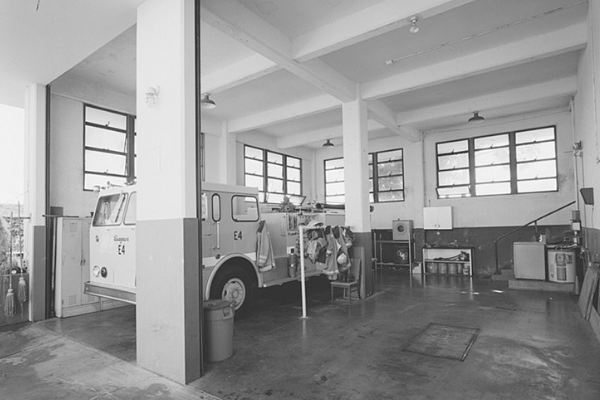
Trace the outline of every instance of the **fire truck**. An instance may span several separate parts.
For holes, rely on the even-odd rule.
[[[293,210],[293,206],[270,209],[263,203],[259,203],[258,189],[245,187],[208,183],[203,183],[201,198],[202,206],[201,225],[203,294],[205,299],[223,299],[233,301],[237,314],[244,313],[249,308],[259,289],[282,284],[299,279],[300,274],[295,272],[294,266],[300,267],[298,258],[299,225],[344,225],[344,213],[307,209]],[[136,261],[135,252],[136,232],[136,185],[112,187],[100,191],[90,230],[90,281],[84,284],[84,293],[136,304]],[[323,274],[323,270],[308,258],[305,261],[305,274],[307,278]],[[260,244],[270,237],[268,248],[273,260],[261,263]]]

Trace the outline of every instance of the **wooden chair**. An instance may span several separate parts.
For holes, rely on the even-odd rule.
[[[361,266],[361,258],[352,258],[351,261],[350,273],[351,275],[351,280],[347,282],[335,280],[330,282],[331,288],[331,297],[332,303],[334,300],[334,288],[339,288],[343,289],[343,298],[345,298],[347,292],[351,304],[352,298],[352,291],[356,291],[358,297],[359,295],[359,283],[361,276],[362,269]]]

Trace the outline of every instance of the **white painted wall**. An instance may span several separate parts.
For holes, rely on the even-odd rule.
[[[59,78],[51,84],[51,101],[50,168],[50,206],[63,207],[64,215],[83,216],[89,216],[94,209],[97,193],[83,190],[84,146],[84,102],[90,104],[122,112],[135,113],[135,98],[130,97],[95,86],[88,83],[66,78]]]
[[[579,187],[590,187],[594,188],[595,204],[600,203],[600,155],[600,62],[600,1],[592,0],[589,5],[590,9],[588,13],[588,45],[581,55],[578,70],[578,91],[575,101],[575,138],[582,141],[582,155],[578,162]],[[581,217],[584,227],[600,229],[600,213],[594,213],[594,206],[584,204],[580,196]]]
[[[425,206],[453,206],[454,227],[478,227],[517,226],[522,225],[575,200],[573,157],[571,150],[573,142],[570,113],[565,111],[547,115],[527,115],[498,122],[493,121],[472,127],[467,126],[453,131],[427,134],[424,141],[425,155]],[[494,134],[498,133],[542,127],[556,124],[557,132],[557,151],[559,178],[559,191],[555,192],[448,199],[437,199],[436,188],[437,183],[436,160],[436,143],[440,142]],[[570,224],[572,206],[540,221],[540,224]]]

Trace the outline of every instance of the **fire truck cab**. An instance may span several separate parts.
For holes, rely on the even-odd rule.
[[[259,207],[258,190],[253,188],[207,183],[202,183],[202,210],[201,220],[202,270],[204,298],[233,300],[237,313],[245,311],[255,297],[257,289],[284,283],[300,279],[288,269],[291,254],[298,255],[298,226],[318,222],[328,225],[344,225],[344,213],[306,212],[281,212]],[[90,281],[85,284],[85,294],[120,300],[135,304],[136,272],[135,244],[136,200],[136,185],[121,187],[113,187],[102,191],[99,196],[90,230]],[[257,260],[257,243],[261,221],[270,238],[270,246],[273,256],[272,265],[259,268]],[[305,275],[309,277],[322,274],[315,264],[305,259]]]

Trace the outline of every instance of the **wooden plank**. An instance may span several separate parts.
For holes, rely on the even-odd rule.
[[[578,303],[582,316],[587,320],[589,320],[592,307],[592,300],[595,293],[598,288],[598,281],[600,274],[600,268],[593,266],[588,268],[585,274],[584,280]]]

